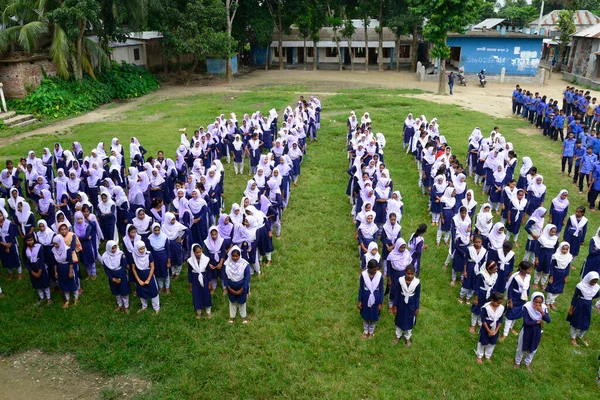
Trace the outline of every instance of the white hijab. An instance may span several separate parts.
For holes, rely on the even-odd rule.
[[[205,272],[210,260],[207,256],[202,253],[199,261],[194,254],[194,249],[197,247],[203,248],[197,243],[191,246],[192,251],[191,255],[188,259],[188,264],[192,269],[192,270],[198,274],[198,280],[201,287],[204,287],[203,273]]]

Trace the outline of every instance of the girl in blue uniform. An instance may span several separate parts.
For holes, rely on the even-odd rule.
[[[415,277],[415,268],[410,264],[406,269],[406,274],[398,279],[393,283],[396,287],[394,299],[393,314],[395,315],[396,337],[392,343],[397,344],[402,336],[404,335],[406,347],[412,347],[411,339],[412,331],[416,323],[416,319],[419,313],[420,305],[420,295],[421,291],[420,280]]]
[[[119,249],[117,241],[109,240],[106,243],[106,250],[101,258],[104,269],[107,276],[110,289],[112,294],[117,299],[117,307],[113,311],[118,312],[125,309],[125,313],[129,314],[129,297],[130,289],[127,268],[127,260],[124,253]]]
[[[183,224],[179,223],[173,213],[167,212],[165,214],[165,218],[161,227],[161,232],[166,235],[169,244],[171,257],[171,265],[170,272],[173,279],[177,279],[182,270],[183,262],[185,258],[184,254],[188,254],[189,249],[184,249],[184,243],[185,239],[188,235],[188,229]]]
[[[471,315],[470,334],[476,334],[475,327],[477,325],[482,326],[481,311],[482,306],[486,304],[490,299],[497,281],[498,276],[497,271],[498,270],[497,263],[488,259],[485,268],[481,268],[480,271],[475,280],[474,291],[474,299],[471,308]]]
[[[572,267],[574,269],[573,265],[577,256],[579,255],[580,249],[584,242],[587,232],[587,227],[588,219],[584,216],[586,210],[584,206],[579,206],[576,210],[575,214],[570,216],[567,220],[563,237],[563,240],[569,243],[570,247],[570,253],[573,257],[571,269]]]
[[[441,199],[444,195],[447,189],[447,185],[446,180],[444,175],[439,175],[434,178],[434,182],[431,188],[430,195],[430,202],[429,206],[432,217],[432,225],[439,225],[440,220],[442,211]]]
[[[193,244],[191,249],[192,253],[188,259],[188,277],[190,282],[193,304],[196,314],[196,318],[201,318],[202,310],[204,310],[208,319],[212,317],[211,279],[208,267],[210,260],[207,256],[203,254],[202,247],[198,244]]]
[[[504,331],[500,341],[504,341],[508,335],[509,331],[516,335],[519,333],[513,328],[515,321],[522,318],[523,314],[523,307],[528,299],[531,277],[530,273],[532,268],[532,263],[523,260],[519,265],[519,270],[512,275],[509,279],[506,286],[507,296],[507,310]]]
[[[500,214],[500,207],[502,199],[502,194],[504,186],[504,182],[506,177],[506,172],[502,164],[498,164],[492,176],[491,182],[489,182],[489,201],[492,206],[492,208],[496,210],[496,215]]]
[[[110,194],[107,189],[101,188],[100,200],[98,203],[98,216],[100,228],[103,236],[107,240],[118,239],[118,235],[116,232],[117,210],[115,202],[111,199]]]
[[[509,183],[502,189],[501,197],[501,201],[502,205],[501,204],[502,211],[501,216],[501,222],[506,223],[508,217],[508,213],[511,208],[511,201],[516,195],[518,190],[520,190],[516,188],[516,182],[513,178],[507,182]]]
[[[562,229],[565,224],[565,219],[568,214],[568,208],[570,203],[568,199],[568,190],[561,190],[557,196],[551,202],[549,222],[557,227],[557,234],[561,234],[560,233]]]
[[[136,283],[136,293],[138,298],[140,298],[142,306],[138,313],[145,311],[148,307],[148,300],[150,299],[154,310],[158,315],[160,308],[160,304],[158,288],[154,274],[154,260],[152,254],[147,251],[145,243],[141,240],[135,241],[132,257],[133,263],[131,267]]]
[[[536,175],[533,182],[529,186],[527,190],[527,200],[528,198],[527,214],[531,215],[537,208],[542,207],[545,199],[546,193],[546,187],[543,183],[543,179],[542,175]]]
[[[535,257],[536,272],[535,272],[533,288],[537,289],[539,283],[545,290],[549,275],[550,266],[558,239],[556,226],[552,224],[547,224],[542,233],[538,239],[539,247]]]
[[[397,217],[395,213],[392,213],[388,215],[387,221],[383,225],[381,232],[382,255],[385,260],[389,253],[393,248],[396,241],[401,235],[401,229],[400,225],[397,221]]]
[[[575,292],[572,299],[567,319],[570,323],[570,334],[573,346],[578,346],[577,340],[578,338],[587,348],[589,345],[583,337],[591,325],[592,311],[592,303],[593,299],[600,297],[600,285],[598,285],[599,276],[598,272],[593,271],[586,274],[582,280],[576,286]]]
[[[16,225],[15,225],[8,220],[6,211],[3,208],[0,213],[0,260],[4,268],[6,268],[9,274],[9,280],[14,277],[14,270],[16,269],[18,280],[22,280],[22,269],[18,250],[17,235],[18,234]]]
[[[86,267],[87,279],[91,278],[95,280],[96,278],[96,260],[94,248],[96,244],[92,237],[92,227],[86,222],[82,212],[79,211],[75,213],[74,218],[75,222],[73,226],[74,232],[81,244],[82,248],[79,254],[79,263],[84,265]]]
[[[380,265],[374,258],[367,263],[367,269],[361,273],[358,296],[358,302],[357,306],[363,319],[363,329],[362,340],[369,337],[374,338],[374,331],[377,324],[382,306],[384,294],[384,281],[382,273],[379,271]]]
[[[456,224],[455,228],[456,230],[456,237],[453,243],[452,248],[453,261],[452,262],[452,279],[450,284],[454,287],[457,276],[463,279],[468,257],[470,240],[471,220],[460,220]],[[466,217],[466,210],[464,210],[465,215]]]
[[[55,234],[50,228],[44,220],[38,220],[38,232],[36,232],[35,236],[37,243],[41,244],[44,255],[44,260],[47,267],[48,273],[49,278],[52,286],[56,288],[58,284],[55,274],[55,263],[53,257],[52,249],[54,246],[52,242],[53,238]]]
[[[523,260],[531,262],[535,261],[535,256],[539,249],[539,244],[538,240],[542,232],[544,225],[544,218],[547,212],[546,208],[540,207],[531,214],[524,228],[528,235]]]
[[[412,260],[410,252],[407,248],[406,242],[400,237],[396,242],[394,248],[387,257],[387,268],[386,270],[388,278],[387,284],[390,288],[390,294],[388,300],[388,310],[391,314],[393,311],[394,300],[396,295],[397,285],[399,278],[405,275],[407,266],[412,265]]]
[[[566,242],[561,242],[552,258],[549,275],[549,283],[546,289],[547,294],[546,297],[546,304],[550,309],[554,310],[558,309],[555,304],[559,294],[563,293],[565,285],[567,282],[570,269],[570,265],[572,261],[572,256],[569,250],[570,245]]]
[[[72,294],[74,298],[74,304],[78,304],[79,290],[79,281],[75,267],[74,269],[73,253],[72,249],[66,245],[62,235],[55,235],[53,239],[54,248],[52,250],[55,263],[55,272],[59,285],[65,296],[65,301],[63,308],[68,308],[70,304],[70,298]]]
[[[519,248],[518,239],[521,225],[524,217],[527,204],[527,200],[525,197],[525,191],[522,189],[517,189],[515,196],[509,200],[506,206],[507,211],[506,218],[507,237],[506,240],[510,241],[511,233],[513,236],[514,247]]]
[[[476,353],[476,359],[478,364],[483,364],[483,358],[485,355],[486,361],[491,362],[491,358],[498,339],[499,333],[503,320],[504,307],[502,303],[504,299],[502,293],[496,292],[491,295],[490,301],[481,307],[481,317],[482,325],[479,332],[479,338]]]
[[[35,243],[34,235],[27,235],[24,240],[25,250],[24,262],[29,273],[33,289],[37,290],[39,300],[35,305],[40,306],[45,298],[47,301],[47,307],[52,303],[50,289],[50,282],[48,274],[48,270],[44,258],[44,252],[43,247],[40,243]]]
[[[247,324],[247,297],[249,289],[250,279],[250,267],[248,262],[241,257],[241,251],[239,247],[234,246],[229,251],[228,258],[225,263],[225,275],[227,291],[228,291],[230,316],[229,323],[233,324],[237,314],[238,310],[243,324]]]
[[[374,221],[375,217],[375,213],[372,211],[366,213],[366,221],[363,221],[359,226],[357,230],[356,238],[359,244],[359,255],[361,256],[368,251],[368,247],[371,242],[377,242],[378,234],[378,228]]]
[[[408,245],[410,253],[412,260],[412,264],[415,268],[416,272],[415,273],[417,277],[419,277],[421,268],[421,258],[423,251],[429,247],[424,243],[423,235],[427,232],[427,224],[421,224],[409,239]]]
[[[152,233],[148,239],[150,246],[150,251],[153,257],[154,265],[154,275],[157,281],[159,293],[171,294],[170,285],[171,251],[171,247],[168,238],[162,231],[159,223],[156,222],[152,224]]]
[[[439,248],[442,237],[443,235],[446,246],[450,246],[450,240],[452,223],[452,219],[454,215],[454,206],[456,202],[455,195],[455,189],[451,187],[447,187],[444,192],[443,196],[439,199],[441,206],[441,220],[440,218],[441,225],[439,225],[438,230],[436,236],[436,244]]]
[[[465,301],[467,305],[472,304],[470,300],[474,293],[476,277],[480,273],[480,269],[485,263],[487,254],[487,250],[482,246],[483,240],[481,236],[478,235],[473,238],[473,244],[467,248],[467,259],[462,272],[462,285],[459,296],[458,301],[461,305]]]
[[[211,288],[212,286],[211,295],[217,287],[217,280],[221,278],[221,283],[224,295],[227,292],[226,287],[223,266],[226,258],[227,250],[224,239],[220,235],[217,226],[211,226],[209,229],[209,235],[204,242],[204,246],[206,250],[206,255],[209,259],[209,278],[211,281]]]
[[[544,303],[544,295],[540,292],[534,292],[530,301],[523,306],[523,326],[519,334],[516,354],[514,368],[518,369],[525,354],[527,355],[524,361],[528,370],[532,372],[531,365],[534,356],[538,349],[541,341],[544,326],[544,322],[550,323],[550,316]]]

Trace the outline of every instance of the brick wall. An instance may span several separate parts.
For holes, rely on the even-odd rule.
[[[11,63],[0,63],[0,82],[2,82],[5,95],[9,98],[21,98],[25,97],[27,93],[27,89],[32,89],[37,88],[43,78],[42,67],[48,76],[56,76],[56,68],[54,64],[47,60],[36,60],[38,61]]]

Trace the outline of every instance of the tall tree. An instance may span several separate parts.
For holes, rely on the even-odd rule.
[[[233,45],[232,30],[233,24],[239,4],[239,0],[224,0],[225,4],[227,25],[228,40],[227,42],[229,46]],[[229,83],[232,81],[232,69],[231,64],[232,48],[230,47],[227,52],[226,61],[226,82]]]
[[[285,32],[289,32],[290,26],[297,16],[295,7],[296,3],[290,0],[264,0],[264,4],[267,6],[277,33],[278,39],[279,69],[283,71],[283,35]]]
[[[526,0],[505,0],[505,5],[498,11],[498,17],[509,19],[509,20],[513,25],[524,27],[539,17],[539,10],[533,6],[528,4]]]
[[[266,7],[261,7],[262,0],[244,0],[239,3],[237,14],[244,16],[240,23],[233,24],[232,35],[238,43],[238,53],[243,53],[253,47],[259,47],[269,49],[272,39],[274,28],[273,22]],[[267,62],[264,67],[268,67]]]
[[[303,69],[307,71],[307,60],[308,56],[307,49],[307,40],[310,35],[310,18],[309,11],[307,10],[304,12],[300,13],[296,22],[299,31],[299,35],[303,38]]]
[[[423,11],[419,6],[420,0],[404,0],[406,1],[391,2],[386,9],[386,16],[387,26],[395,33],[396,41],[394,55],[397,70],[399,70],[399,52],[400,42],[403,35],[412,35],[411,56],[411,61],[410,72],[416,72],[418,49],[418,36],[423,24]]]
[[[373,8],[373,4],[371,0],[359,0],[358,5],[356,11],[363,24],[364,37],[365,47],[365,70],[368,71],[369,67],[369,55],[368,32],[368,26],[370,25]]]
[[[350,58],[351,70],[354,71],[354,53],[352,45],[352,40],[354,33],[355,35],[356,28],[353,23],[351,19],[346,15],[346,9],[344,8],[343,18],[344,24],[343,22],[343,27],[340,31],[342,37],[347,39],[348,43],[348,50],[350,53]]]
[[[440,63],[439,74],[438,94],[446,94],[446,86],[445,82],[446,78],[445,67],[446,60],[450,55],[450,49],[446,42],[448,33],[452,32],[463,33],[467,30],[465,28],[476,16],[476,11],[479,4],[479,0],[422,0],[421,2],[424,10],[427,10],[429,20],[425,26],[424,31],[424,35],[427,40],[434,45],[431,54],[434,58],[438,59]]]
[[[339,62],[339,70],[342,71],[343,69],[343,60],[341,51],[340,46],[340,42],[341,38],[337,35],[341,28],[342,29],[344,25],[343,12],[344,5],[340,2],[335,0],[327,0],[328,13],[328,17],[327,21],[329,26],[333,29],[333,40],[336,44],[337,53]]]
[[[574,21],[574,10],[564,10],[559,12],[558,27],[560,32],[559,41],[559,52],[557,62],[558,67],[561,68],[564,60],[566,47],[571,40],[572,35],[575,33],[576,29]]]

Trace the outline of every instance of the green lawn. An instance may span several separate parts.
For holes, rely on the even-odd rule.
[[[7,282],[4,270],[0,282],[7,295],[1,302],[0,354],[38,348],[50,353],[73,352],[84,367],[107,374],[134,374],[151,380],[156,384],[144,398],[308,398],[492,398],[598,399],[599,390],[594,381],[598,363],[600,317],[597,313],[587,337],[592,347],[574,349],[570,344],[565,316],[578,273],[573,274],[566,293],[558,299],[559,312],[552,312],[553,322],[546,327],[541,347],[534,361],[534,374],[512,368],[517,341],[514,336],[496,347],[493,365],[478,366],[475,362],[476,337],[469,335],[470,309],[457,303],[458,287],[449,287],[450,271],[441,270],[448,248],[436,249],[433,229],[425,236],[430,248],[423,256],[421,315],[413,333],[413,349],[393,345],[394,318],[383,312],[374,340],[361,341],[362,323],[356,306],[359,266],[348,200],[345,193],[348,178],[345,145],[345,122],[349,111],[370,112],[375,131],[387,135],[385,155],[396,189],[401,190],[405,205],[402,235],[406,240],[421,222],[430,223],[426,197],[419,194],[415,164],[401,149],[401,127],[408,112],[439,118],[442,133],[462,160],[465,156],[468,136],[476,125],[486,134],[496,125],[514,146],[520,158],[529,154],[548,185],[548,203],[562,187],[571,190],[571,210],[586,201],[558,171],[560,145],[517,131],[527,125],[517,119],[498,119],[452,106],[389,95],[389,91],[351,91],[321,96],[324,111],[318,144],[311,145],[304,163],[299,187],[294,190],[284,218],[282,240],[276,241],[273,262],[261,280],[253,280],[249,307],[250,325],[227,325],[228,309],[226,298],[215,294],[212,320],[196,320],[185,279],[174,282],[173,295],[161,297],[161,315],[113,314],[114,301],[102,272],[97,282],[85,281],[80,305],[65,311],[56,306],[33,308],[34,294],[28,280]],[[117,135],[123,142],[135,135],[152,154],[163,149],[171,157],[179,141],[178,128],[205,126],[220,113],[244,114],[294,104],[297,95],[278,87],[264,92],[213,94],[149,103],[127,114],[124,120],[78,126],[66,135],[28,138],[1,150],[1,157],[17,159],[29,150],[79,140],[86,150]],[[226,165],[226,205],[239,201],[248,176],[233,176],[232,166]],[[590,217],[588,240],[600,223],[600,219],[593,213]],[[516,260],[522,259],[526,234],[522,234]],[[139,300],[132,297],[132,310],[139,308]],[[484,198],[475,190],[480,205]]]

